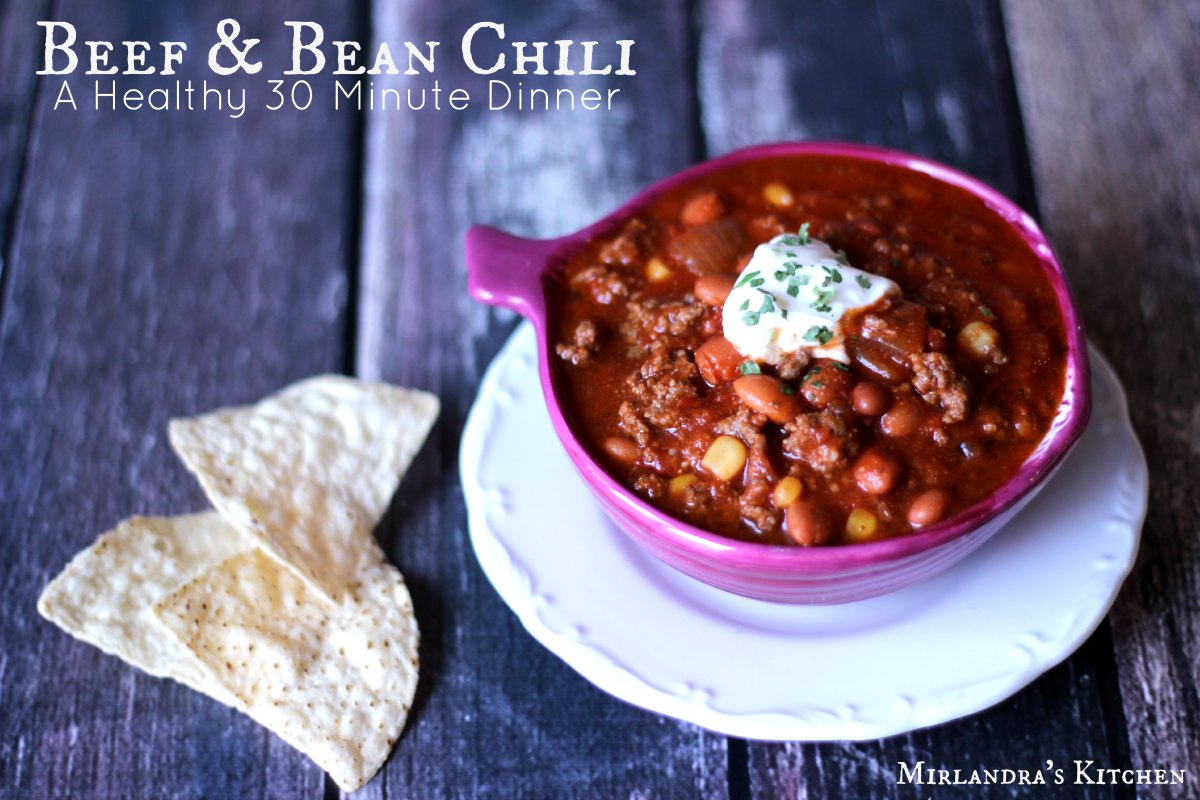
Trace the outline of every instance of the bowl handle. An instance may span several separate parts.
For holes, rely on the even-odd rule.
[[[520,238],[488,226],[476,225],[469,230],[466,239],[466,261],[468,273],[468,291],[473,298],[486,304],[508,308],[535,322],[540,322],[545,313],[545,299],[542,280],[549,258],[562,240],[537,240]]]

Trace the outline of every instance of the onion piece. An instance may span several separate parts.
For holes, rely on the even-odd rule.
[[[668,256],[674,261],[697,275],[725,272],[733,272],[739,257],[746,247],[746,237],[740,225],[731,218],[726,217],[716,221],[691,228],[681,233],[669,242],[666,248]]]

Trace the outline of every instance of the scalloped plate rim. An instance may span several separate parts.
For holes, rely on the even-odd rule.
[[[1009,698],[1077,650],[1102,622],[1135,562],[1148,503],[1148,471],[1144,453],[1132,429],[1124,392],[1110,364],[1091,346],[1094,381],[1106,380],[1114,396],[1093,411],[1092,427],[1101,416],[1111,419],[1129,439],[1131,461],[1123,464],[1130,486],[1137,494],[1133,515],[1123,519],[1107,518],[1129,532],[1124,557],[1112,571],[1092,573],[1103,578],[1090,594],[1082,590],[1076,597],[1090,601],[1082,612],[1077,606],[1061,636],[1049,643],[1049,654],[1033,656],[1023,669],[1008,670],[962,685],[948,686],[941,694],[967,693],[970,698],[918,713],[918,700],[897,694],[892,705],[904,712],[877,719],[853,719],[835,709],[813,705],[785,710],[724,711],[704,704],[704,690],[689,692],[656,685],[598,645],[584,643],[565,630],[556,630],[541,616],[546,601],[533,591],[525,568],[495,535],[485,499],[497,489],[485,489],[477,478],[488,436],[502,412],[497,399],[509,393],[501,387],[501,376],[520,355],[533,359],[536,345],[531,324],[522,321],[489,365],[464,427],[460,451],[460,471],[471,542],[484,574],[530,635],[595,686],[620,699],[650,711],[698,725],[718,733],[759,741],[863,741],[895,735],[948,722],[983,710]],[[540,405],[543,401],[531,361],[529,388]],[[572,470],[567,480],[582,481]],[[947,569],[948,574],[963,568],[958,564]]]

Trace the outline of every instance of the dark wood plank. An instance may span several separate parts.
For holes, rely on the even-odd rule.
[[[514,325],[513,316],[476,305],[466,298],[462,242],[470,223],[491,223],[525,235],[561,235],[604,214],[640,186],[690,163],[695,119],[687,59],[687,23],[682,3],[644,4],[628,2],[525,4],[517,2],[446,4],[418,3],[375,3],[374,38],[394,41],[414,36],[443,42],[437,73],[443,87],[464,86],[478,99],[486,94],[487,80],[468,74],[457,55],[458,42],[469,24],[482,18],[505,22],[508,40],[637,38],[637,79],[603,81],[623,91],[613,112],[491,112],[477,106],[463,112],[372,114],[369,120],[358,373],[435,390],[443,400],[443,417],[401,490],[395,522],[387,528],[391,554],[408,577],[423,635],[421,682],[413,715],[382,780],[366,788],[364,797],[594,797],[671,796],[713,798],[727,796],[725,743],[721,737],[626,706],[589,685],[527,635],[484,577],[469,546],[456,468],[460,431],[483,370]],[[577,77],[563,86],[585,86]],[[413,78],[398,87],[422,85]]]
[[[203,495],[169,448],[164,431],[168,417],[254,399],[289,381],[345,364],[347,274],[354,247],[358,120],[321,103],[303,114],[263,111],[265,75],[219,83],[255,87],[255,108],[238,120],[216,111],[170,112],[50,111],[59,82],[48,80],[39,95],[23,203],[17,218],[0,335],[0,526],[6,543],[0,578],[6,611],[0,622],[0,795],[19,797],[322,797],[325,786],[320,769],[245,717],[168,681],[152,679],[68,637],[38,617],[33,604],[41,588],[73,554],[123,517],[135,513],[176,513],[203,508]],[[78,25],[82,38],[189,41],[189,54],[179,78],[213,81],[204,59],[218,20],[234,12],[263,41],[259,53],[274,70],[287,63],[289,39],[274,6],[140,1],[114,12],[107,4],[75,4],[58,12]],[[353,5],[310,1],[288,6],[295,18],[324,20],[331,35],[358,36]],[[78,75],[71,83],[81,99],[92,80]],[[161,78],[121,81],[145,89],[161,84]]]
[[[1019,121],[1015,113],[1002,29],[993,1],[978,0],[935,11],[894,0],[823,1],[796,8],[789,3],[759,0],[746,4],[715,0],[701,2],[700,88],[704,129],[710,155],[765,141],[792,139],[848,140],[918,152],[972,171],[1024,205],[1033,205]]]
[[[0,5],[0,286],[2,286],[16,201],[20,186],[36,87],[35,62],[37,55],[36,21],[45,17],[50,5],[49,0],[17,0]]]
[[[802,138],[847,139],[915,151],[955,165],[983,178],[1030,208],[1033,198],[997,6],[989,1],[940,5],[935,13],[926,5],[894,0],[793,4],[763,0],[746,4],[709,0],[701,4],[700,90],[706,139],[714,153],[760,141]],[[1114,663],[1105,628],[1081,652],[1006,703],[968,719],[878,742],[813,745],[749,745],[749,773],[754,796],[794,796],[801,786],[820,786],[828,797],[926,797],[928,787],[897,786],[898,763],[923,761],[934,768],[1037,768],[1050,758],[1060,765],[1082,754],[1120,767],[1126,764],[1119,707],[1105,701]]]
[[[1136,767],[1187,769],[1190,791],[1171,795],[1200,797],[1200,559],[1200,508],[1196,503],[1195,480],[1200,471],[1200,416],[1196,399],[1200,391],[1200,235],[1200,95],[1196,89],[1200,52],[1195,45],[1200,2],[1041,2],[1006,0],[1005,8],[1039,196],[1047,227],[1072,281],[1092,340],[1111,358],[1128,392],[1133,420],[1146,451],[1152,476],[1149,509],[1139,561],[1111,615],[1120,679],[1120,695],[1129,724],[1132,761]]]

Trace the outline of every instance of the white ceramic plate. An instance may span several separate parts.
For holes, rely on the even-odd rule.
[[[1144,456],[1129,424],[1122,390],[1110,367],[1093,351],[1094,411],[1090,426],[1049,485],[1004,530],[963,561],[930,580],[885,596],[838,606],[779,606],[734,596],[690,579],[646,554],[609,522],[569,463],[549,423],[537,377],[534,332],[526,322],[515,333],[488,370],[461,441],[461,470],[473,546],[486,575],[531,634],[596,686],[630,703],[729,735],[760,740],[869,740],[941,723],[984,709],[1010,696],[1073,652],[1101,622],[1134,560],[1146,507],[1148,482]]]

